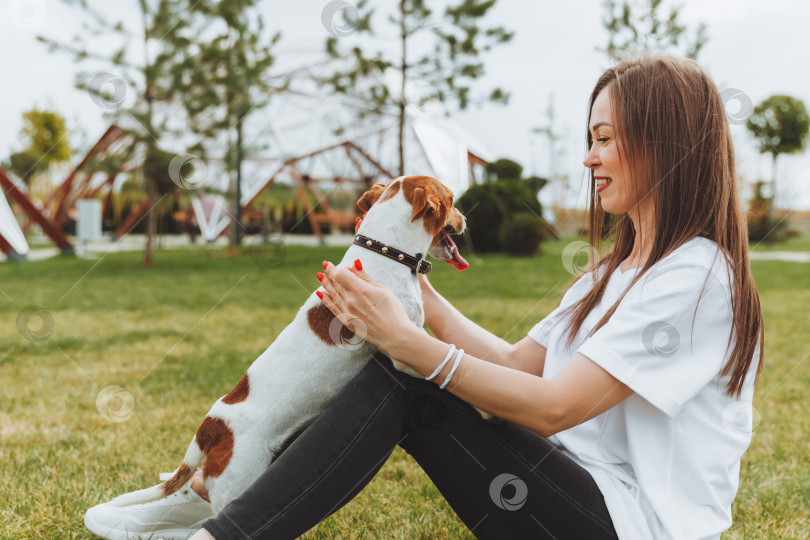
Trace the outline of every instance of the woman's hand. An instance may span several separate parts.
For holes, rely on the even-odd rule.
[[[402,304],[389,288],[376,282],[364,271],[358,258],[354,267],[337,269],[331,262],[323,261],[324,273],[317,273],[326,294],[316,291],[322,302],[339,320],[359,337],[371,343],[390,355],[395,347],[408,339],[409,332],[417,328],[410,320]]]

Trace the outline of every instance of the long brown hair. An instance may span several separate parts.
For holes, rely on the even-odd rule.
[[[629,60],[608,69],[599,79],[590,97],[588,123],[595,100],[603,89],[608,89],[617,138],[623,142],[630,166],[640,157],[643,171],[630,170],[637,202],[651,197],[655,222],[652,250],[644,265],[616,303],[608,310],[589,335],[599,329],[609,320],[628,291],[654,264],[692,238],[700,236],[716,241],[733,275],[732,288],[733,332],[729,339],[736,337],[730,358],[719,373],[723,377],[730,376],[725,395],[740,397],[758,342],[762,344],[755,380],[758,384],[764,356],[764,326],[759,298],[749,265],[747,227],[736,178],[733,144],[720,92],[708,73],[695,61],[666,54],[656,54]],[[589,313],[600,302],[609,279],[616,269],[632,252],[636,233],[628,214],[609,215],[613,248],[589,268],[597,277],[600,267],[606,267],[585,297],[560,314],[574,313],[567,328],[569,348]],[[589,242],[598,252],[603,233],[603,210],[598,202],[592,168],[590,172]],[[586,125],[588,150],[593,142]],[[629,211],[639,214],[638,204]]]

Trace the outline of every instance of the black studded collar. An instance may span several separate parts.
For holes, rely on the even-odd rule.
[[[356,234],[353,243],[363,247],[387,257],[411,268],[411,273],[415,275],[418,272],[426,275],[430,273],[432,266],[431,262],[424,259],[421,253],[418,253],[414,256],[408,254],[377,241],[362,235]]]

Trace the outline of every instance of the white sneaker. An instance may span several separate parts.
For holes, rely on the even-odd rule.
[[[190,488],[190,481],[174,494],[165,498],[145,504],[136,504],[125,506],[115,506],[108,502],[89,508],[84,517],[85,526],[93,533],[109,540],[149,539],[154,540],[185,540],[200,529],[203,523],[212,517],[211,505]],[[160,479],[164,481],[171,477],[173,473],[160,473]]]

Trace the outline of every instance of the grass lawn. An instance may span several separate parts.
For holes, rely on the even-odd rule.
[[[810,236],[794,236],[784,240],[768,245],[767,243],[761,242],[751,243],[751,250],[758,252],[783,251],[793,251],[810,252]]]
[[[120,493],[155,484],[157,472],[174,469],[212,401],[229,391],[247,368],[285,326],[318,283],[315,276],[323,259],[339,260],[344,248],[289,247],[276,265],[260,265],[248,255],[230,258],[200,249],[158,252],[152,270],[140,269],[140,253],[112,254],[97,261],[61,258],[34,263],[0,264],[0,469],[0,538],[89,538],[81,522],[86,508]],[[810,423],[806,410],[810,371],[807,323],[810,318],[810,265],[754,260],[753,266],[766,320],[766,366],[754,404],[761,417],[750,449],[742,463],[740,491],[734,506],[734,526],[725,538],[797,538],[810,529],[810,459],[807,451]],[[508,341],[515,342],[556,305],[572,277],[563,267],[561,253],[568,241],[545,243],[542,254],[526,260],[494,255],[469,258],[473,268],[461,274],[446,264],[436,263],[430,281],[466,315]],[[419,466],[399,447],[380,472],[356,499],[308,533],[303,538],[472,538]],[[43,307],[54,323],[51,336],[36,343],[24,338],[18,330],[18,314],[30,305]],[[108,409],[97,408],[97,398],[113,386],[124,390]]]

